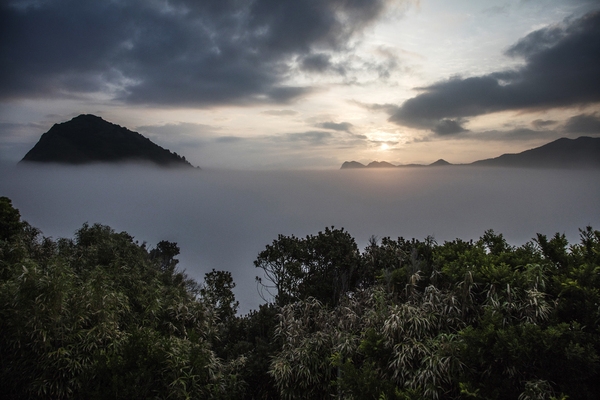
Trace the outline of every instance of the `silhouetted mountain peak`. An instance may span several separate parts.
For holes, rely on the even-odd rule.
[[[442,159],[428,165],[416,164],[401,165],[397,167],[419,167],[465,165],[482,166],[515,167],[540,168],[600,168],[600,138],[588,137],[580,137],[576,139],[561,138],[542,146],[514,154],[504,154],[495,158],[481,160],[468,164],[452,164]],[[352,160],[343,164],[341,169],[350,168],[371,168],[396,167],[388,162],[372,162],[365,166]]]
[[[443,159],[439,159],[433,163],[429,164],[429,166],[447,166],[452,165],[452,164]]]
[[[528,150],[515,154],[504,154],[499,157],[477,161],[469,165],[490,166],[517,167],[550,168],[600,168],[600,138],[584,137],[580,137],[576,139],[561,138],[539,147]]]
[[[366,166],[369,168],[395,168],[396,166],[390,163],[384,161],[380,162],[376,161],[373,161]]]
[[[366,166],[365,165],[355,161],[347,161],[342,164],[341,169],[366,168]]]
[[[395,165],[385,161],[374,161],[365,166],[365,165],[355,161],[347,161],[342,164],[341,169],[364,168],[392,168],[415,167],[440,166],[449,166],[454,165],[442,159],[440,159],[435,162],[427,165],[419,164]]]
[[[81,164],[105,162],[113,163],[118,162],[150,162],[161,166],[176,167],[193,167],[186,159],[157,145],[142,135],[115,124],[106,121],[100,117],[89,114],[82,114],[66,122],[53,125],[49,131],[43,134],[38,142],[25,156],[21,162],[38,162],[72,164]]]

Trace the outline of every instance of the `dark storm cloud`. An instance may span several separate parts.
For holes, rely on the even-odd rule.
[[[325,129],[328,129],[338,131],[342,131],[350,133],[353,126],[351,123],[345,122],[338,123],[332,122],[322,122],[324,123],[319,123],[315,126]]]
[[[568,120],[563,128],[565,132],[570,133],[579,133],[596,134],[600,134],[600,118],[597,112],[590,114],[582,114],[572,117]]]
[[[471,117],[499,111],[512,110],[543,109],[584,105],[600,101],[600,12],[596,11],[575,20],[566,20],[563,24],[549,27],[532,32],[507,50],[506,54],[513,57],[523,57],[526,64],[519,69],[503,71],[482,76],[466,78],[454,78],[421,88],[422,93],[408,100],[396,109],[388,108],[391,115],[390,120],[400,125],[432,130],[440,134],[447,133],[445,129],[439,130],[440,124],[453,125],[442,121],[457,121],[461,118]]]
[[[309,55],[305,57],[301,60],[301,69],[305,71],[314,72],[323,72],[327,70],[331,67],[330,56],[326,54],[315,54]]]
[[[451,135],[468,131],[462,127],[460,122],[456,120],[444,119],[436,124],[432,129],[436,134],[443,135]]]
[[[564,38],[567,34],[566,30],[558,26],[553,26],[532,32],[520,40],[506,51],[505,54],[512,57],[522,57],[527,58],[551,48],[557,43]]]
[[[131,103],[204,105],[255,102],[285,102],[304,95],[313,89],[305,87],[287,87],[282,83],[290,72],[291,61],[296,58],[304,59],[309,70],[319,70],[319,60],[323,64],[322,50],[340,52],[348,50],[348,42],[380,16],[388,0],[307,0],[291,1],[269,0],[225,0],[89,1],[71,0],[34,2],[17,0],[0,4],[0,99],[88,95],[95,92],[107,92],[116,98]]]

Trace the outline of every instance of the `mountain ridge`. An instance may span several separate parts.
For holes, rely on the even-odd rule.
[[[506,153],[494,158],[485,159],[463,164],[452,164],[442,159],[430,164],[418,164],[396,165],[383,161],[373,161],[367,165],[354,161],[347,161],[343,163],[340,169],[361,168],[385,168],[392,168],[415,167],[472,166],[509,167],[542,168],[600,168],[600,138],[582,136],[575,139],[561,138],[541,146],[518,153]]]
[[[158,145],[139,133],[135,132],[91,114],[82,114],[66,122],[54,124],[47,132],[42,135],[37,143],[23,158],[19,163],[55,163],[77,165],[95,163],[148,162],[164,167],[193,167],[185,158]]]

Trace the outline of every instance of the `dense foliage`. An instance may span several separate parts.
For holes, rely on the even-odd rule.
[[[149,250],[126,233],[117,233],[105,225],[84,225],[76,234],[74,240],[41,238],[38,230],[21,221],[18,213],[7,198],[0,198],[0,321],[0,385],[4,398],[240,398],[244,383],[236,377],[244,360],[236,359],[227,362],[217,356],[212,345],[218,338],[220,329],[218,315],[224,307],[200,296],[201,291],[226,292],[228,287],[200,287],[176,269],[178,248],[174,243],[160,242],[155,249]]]
[[[259,282],[271,300],[246,316],[238,316],[231,273],[212,270],[199,285],[177,270],[178,245],[164,241],[149,249],[126,234],[101,225],[84,225],[72,239],[50,240],[25,222],[7,198],[0,198],[0,385],[6,398],[127,398],[374,399],[598,399],[600,392],[600,232],[589,227],[582,230],[580,243],[569,245],[564,235],[538,236],[520,247],[510,246],[501,235],[488,230],[478,241],[456,240],[439,244],[433,240],[375,239],[361,252],[352,237],[342,229],[330,228],[305,238],[279,236],[258,255],[255,265],[262,272]]]

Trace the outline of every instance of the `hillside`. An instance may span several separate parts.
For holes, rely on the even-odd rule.
[[[192,165],[182,157],[154,143],[142,135],[115,124],[106,121],[99,117],[87,114],[76,117],[69,121],[55,125],[47,132],[43,134],[38,142],[24,157],[21,162],[59,163],[66,164],[108,163],[123,162],[148,162],[165,167],[192,167]]]
[[[562,138],[539,147],[515,154],[504,154],[499,157],[477,161],[469,165],[482,166],[520,167],[541,168],[600,168],[600,138],[584,137],[580,137],[575,139]]]
[[[574,139],[562,138],[539,147],[514,154],[504,154],[495,158],[481,160],[468,164],[452,164],[442,159],[428,165],[414,164],[396,166],[387,162],[372,162],[367,165],[354,161],[342,163],[341,169],[356,168],[383,168],[414,167],[463,165],[480,166],[537,168],[600,168],[600,138],[584,137]]]

